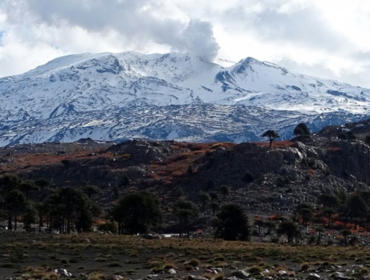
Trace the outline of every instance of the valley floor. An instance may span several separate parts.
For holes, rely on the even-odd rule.
[[[15,277],[19,279],[57,279],[64,274],[81,279],[160,279],[168,278],[175,279],[215,279],[219,280],[234,276],[239,279],[253,278],[258,279],[272,279],[286,277],[293,279],[322,279],[330,277],[334,279],[349,279],[358,278],[370,275],[369,265],[370,255],[368,247],[356,246],[347,247],[306,245],[294,245],[251,242],[230,242],[219,240],[198,238],[192,239],[169,238],[159,239],[145,239],[139,236],[121,236],[97,233],[62,235],[14,233],[1,233],[0,238],[0,278]]]

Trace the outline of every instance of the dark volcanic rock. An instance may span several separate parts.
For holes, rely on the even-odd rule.
[[[147,189],[160,195],[163,203],[172,204],[180,195],[196,202],[199,191],[220,193],[220,187],[226,184],[230,189],[230,194],[225,200],[239,204],[249,211],[262,212],[291,211],[300,202],[315,203],[320,194],[341,190],[352,192],[356,190],[367,189],[370,182],[370,147],[362,141],[367,134],[359,135],[357,139],[347,140],[338,140],[334,135],[337,131],[336,127],[308,137],[298,137],[293,141],[276,142],[271,149],[267,143],[243,143],[238,145],[227,143],[182,143],[171,141],[151,141],[139,140],[129,141],[118,144],[92,141],[91,139],[83,139],[78,142],[65,144],[57,143],[8,147],[0,149],[0,166],[2,173],[18,173],[25,179],[34,179],[45,178],[57,187],[69,185],[78,187],[86,183],[96,185],[105,190],[105,202],[109,203],[112,199],[112,189],[118,187],[122,196],[128,191]],[[357,127],[362,131],[370,131],[370,125],[364,130],[364,126]]]
[[[141,140],[132,140],[134,141],[129,141],[118,144],[111,147],[107,149],[108,152],[112,152],[116,155],[126,155],[130,157],[132,163],[138,164],[141,163],[145,163],[145,164],[164,160],[166,158],[166,154],[169,153],[170,149],[166,147],[163,143],[159,144],[159,142],[153,142]]]

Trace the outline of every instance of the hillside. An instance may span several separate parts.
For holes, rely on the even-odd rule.
[[[225,201],[241,204],[248,211],[268,213],[279,211],[289,211],[302,202],[315,203],[319,194],[342,190],[349,192],[356,190],[367,189],[370,182],[370,147],[363,141],[370,131],[370,120],[343,126],[327,127],[318,133],[308,137],[300,137],[287,141],[276,142],[270,150],[266,142],[245,143],[237,144],[224,142],[212,143],[190,143],[171,141],[154,141],[136,140],[123,142],[118,144],[109,142],[97,142],[90,139],[83,139],[74,143],[50,143],[22,145],[0,148],[0,174],[18,173],[24,179],[47,179],[54,187],[67,186],[80,187],[84,184],[96,185],[102,189],[100,196],[96,198],[101,206],[108,207],[116,198],[112,195],[114,187],[118,187],[120,196],[136,190],[148,190],[157,194],[163,204],[169,206],[181,196],[197,202],[197,195],[199,191],[218,193],[221,201],[220,187],[224,185],[229,186],[230,192]],[[342,140],[337,137],[351,130],[358,139]],[[244,176],[248,171],[253,179],[246,180]]]
[[[108,141],[119,141],[137,138],[156,140],[171,140],[193,142],[206,142],[225,141],[239,143],[243,142],[260,141],[262,132],[273,127],[286,139],[291,138],[294,126],[301,122],[306,122],[312,131],[317,131],[328,125],[336,125],[357,121],[368,118],[368,109],[370,105],[370,90],[335,81],[298,74],[276,65],[251,58],[244,59],[234,65],[227,67],[205,61],[191,55],[174,53],[145,55],[130,52],[115,54],[108,53],[96,54],[83,54],[61,57],[24,74],[0,79],[0,102],[2,106],[0,113],[0,146],[32,143],[55,142],[73,142],[83,138]]]

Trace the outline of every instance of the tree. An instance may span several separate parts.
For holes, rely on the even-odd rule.
[[[264,228],[265,224],[265,222],[261,219],[256,219],[256,221],[255,219],[253,223],[258,229],[258,233],[261,234],[262,232],[262,228]]]
[[[339,138],[337,139],[343,140],[347,140],[347,135],[344,133],[340,133],[337,137]]]
[[[269,141],[270,145],[269,144],[270,149],[272,146],[272,142],[276,140],[274,139],[280,138],[280,136],[276,131],[272,130],[268,130],[262,134],[262,137],[267,137]]]
[[[280,235],[284,235],[284,233],[287,237],[288,243],[292,244],[295,237],[296,241],[301,235],[299,230],[295,223],[290,221],[282,221],[284,222],[280,223],[278,227],[276,232]]]
[[[338,139],[345,140],[352,140],[356,139],[356,135],[351,131],[347,131],[346,133],[341,133],[338,135]]]
[[[210,203],[211,199],[210,195],[202,191],[200,191],[197,196],[198,196],[199,201],[201,205],[201,209],[203,213],[204,212],[207,205]]]
[[[14,189],[19,189],[19,186],[22,184],[23,180],[19,177],[15,175],[6,175],[1,177],[0,178],[0,193],[3,195]]]
[[[347,246],[348,242],[348,237],[351,233],[351,231],[347,229],[345,229],[340,233],[343,235],[344,239],[344,245]]]
[[[319,245],[321,244],[322,234],[324,231],[324,229],[320,227],[318,227],[314,230],[316,230],[317,236],[316,244]]]
[[[216,185],[212,180],[209,180],[206,187],[207,190],[214,190]]]
[[[333,194],[323,194],[319,196],[318,201],[321,204],[325,207],[330,208],[336,209],[338,208],[340,204],[340,200],[339,200],[338,196],[337,196]]]
[[[27,206],[27,200],[24,194],[20,191],[16,189],[14,189],[7,193],[4,199],[4,203],[7,211],[8,211],[8,227],[10,230],[13,229],[12,224],[12,220],[14,220],[14,230],[18,229],[17,228],[17,217]]]
[[[246,171],[243,177],[243,181],[247,183],[249,183],[253,182],[255,178],[254,178],[253,174],[249,171]]]
[[[267,231],[266,235],[269,235],[276,230],[276,224],[274,222],[270,221],[266,221],[265,220],[264,225],[267,229]]]
[[[348,131],[347,134],[347,139],[352,140],[356,139],[357,138],[354,132],[350,131]]]
[[[370,135],[367,135],[364,140],[364,142],[368,145],[370,145]]]
[[[369,206],[370,202],[370,191],[365,190],[363,191],[359,191],[358,193],[364,200]]]
[[[70,233],[73,227],[75,226],[78,232],[91,230],[92,222],[92,203],[90,199],[80,190],[72,187],[64,187],[59,189],[51,195],[47,199],[45,207],[48,208],[49,222],[49,227],[57,227],[61,233],[62,232]]]
[[[314,209],[312,205],[307,203],[301,203],[296,207],[295,211],[298,212],[302,209],[307,208],[313,211]]]
[[[27,201],[29,200],[32,192],[40,190],[40,188],[32,181],[28,180],[26,181],[22,181],[18,187],[21,192],[26,196]]]
[[[194,203],[190,201],[186,200],[180,200],[175,203],[175,204],[173,208],[173,212],[174,216],[178,219],[179,223],[182,227],[184,231],[186,231],[188,238],[190,235],[190,222],[198,216],[198,210]]]
[[[88,184],[83,186],[83,192],[91,199],[95,194],[99,194],[101,191],[98,187],[93,185],[88,185]]]
[[[337,190],[333,193],[339,200],[339,202],[340,206],[338,207],[342,207],[346,205],[348,201],[348,194],[345,190],[341,189],[342,190]]]
[[[114,220],[118,222],[118,234],[127,234],[148,233],[152,229],[158,227],[162,222],[162,213],[161,206],[158,200],[155,195],[147,191],[141,191],[129,194],[120,199],[111,211],[111,215]]]
[[[184,193],[181,187],[180,186],[176,186],[171,192],[172,197],[176,199],[180,198]]]
[[[248,222],[248,218],[243,209],[240,205],[234,204],[228,204],[223,206],[222,206],[220,211],[217,215],[217,219],[215,220],[214,225],[216,227],[215,236],[217,238],[221,238],[225,240],[241,240],[245,241],[250,239],[250,230]]]
[[[210,197],[212,201],[217,201],[218,200],[218,196],[217,192],[213,191],[209,193]]]
[[[358,194],[355,194],[351,195],[345,208],[345,212],[346,216],[355,221],[357,219],[361,220],[366,218],[368,214],[369,210],[367,205],[363,198]]]
[[[298,213],[300,216],[302,220],[302,224],[305,226],[307,226],[308,222],[309,222],[313,219],[314,215],[313,211],[309,208],[304,208],[300,209]]]
[[[222,185],[220,189],[222,196],[223,194],[223,200],[225,200],[226,196],[229,195],[230,190],[228,186],[224,185],[223,186]]]
[[[119,190],[118,186],[114,185],[112,188],[112,196],[114,199],[118,199],[119,197]]]
[[[120,181],[119,186],[120,188],[124,187],[129,186],[130,182],[130,181],[127,175],[123,175]]]
[[[212,211],[213,216],[215,216],[215,215],[217,211],[220,207],[219,203],[218,203],[214,201],[212,203],[211,201],[210,207]]]
[[[39,187],[40,190],[44,190],[46,188],[50,186],[50,182],[48,180],[44,179],[39,179],[34,181],[35,185]]]
[[[304,135],[304,132],[301,128],[297,126],[297,127],[294,128],[293,134],[297,136],[302,135]]]
[[[189,163],[187,170],[187,173],[190,175],[194,173],[194,169],[192,165],[192,164]]]
[[[38,231],[41,232],[41,229],[44,225],[44,218],[47,216],[48,210],[47,204],[42,202],[36,202],[34,206],[37,212],[38,220]]]
[[[118,229],[116,223],[112,222],[106,222],[106,223],[98,225],[97,229],[102,232],[118,233],[117,232]]]
[[[16,218],[20,211],[25,208],[27,200],[23,193],[19,189],[20,185],[24,182],[21,178],[15,175],[7,175],[0,177],[0,185],[1,205],[2,209],[6,212],[8,219],[8,229],[13,230],[13,219],[14,223],[15,229],[17,225],[17,220]]]
[[[25,230],[28,231],[31,229],[31,224],[36,223],[37,219],[37,214],[38,214],[34,204],[32,203],[28,203],[25,208],[23,212],[24,212],[22,218],[24,225]]]
[[[323,214],[328,218],[328,225],[329,229],[331,227],[332,219],[333,215],[336,213],[335,210],[334,210],[331,208],[326,208],[323,210]]]
[[[299,135],[310,135],[310,132],[306,124],[302,123],[299,123],[295,128],[293,132],[293,134],[298,136]]]
[[[301,218],[302,222],[303,225],[307,226],[307,223],[312,220],[312,219],[314,215],[314,210],[312,206],[306,203],[302,203],[298,205],[295,211],[299,216]]]

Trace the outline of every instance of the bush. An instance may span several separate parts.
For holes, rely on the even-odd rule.
[[[305,262],[301,264],[300,269],[302,271],[307,271],[310,267],[310,266],[308,262]]]
[[[253,265],[255,266],[250,267],[248,270],[249,273],[254,274],[260,273],[262,272],[262,268],[259,266]]]
[[[310,132],[306,124],[302,123],[301,123],[299,124],[295,127],[295,128],[293,132],[293,134],[298,136],[299,135],[310,135]]]
[[[214,280],[223,280],[225,277],[223,273],[219,273],[221,274],[217,274],[213,279]]]
[[[222,206],[221,211],[217,214],[217,218],[213,224],[216,229],[215,238],[222,238],[225,240],[241,240],[245,241],[249,240],[250,236],[250,230],[247,216],[244,212],[243,208],[239,205],[235,204],[229,204]]]
[[[176,269],[176,265],[175,264],[171,262],[168,262],[164,264],[164,269],[167,270],[172,269]]]
[[[248,171],[246,171],[243,177],[244,182],[248,183],[253,182],[255,178],[254,177],[252,173]]]
[[[190,260],[187,264],[193,267],[196,267],[200,265],[200,261],[197,259],[194,259]]]
[[[98,225],[97,229],[100,231],[105,232],[117,233],[117,225],[115,223],[111,222],[106,222],[106,223]]]

